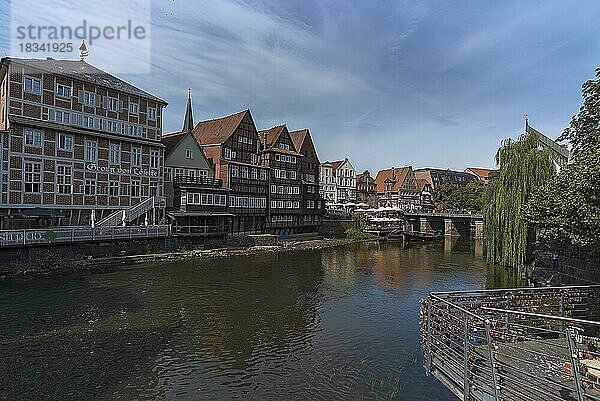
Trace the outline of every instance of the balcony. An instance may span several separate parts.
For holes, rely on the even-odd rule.
[[[206,177],[202,177],[184,176],[178,175],[173,178],[173,182],[174,186],[182,186],[182,185],[198,187],[207,188],[221,188],[223,185],[223,179],[215,179]]]

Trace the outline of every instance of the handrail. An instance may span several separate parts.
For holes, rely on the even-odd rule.
[[[576,323],[593,325],[600,326],[600,322],[576,318],[571,318],[559,316],[555,316],[530,312],[511,310],[489,307],[481,307],[481,309],[488,311],[506,313],[525,316],[544,318],[545,319],[562,321]]]
[[[564,286],[533,287],[523,287],[500,289],[493,289],[471,290],[445,291],[439,292],[432,292],[431,295],[454,294],[462,294],[471,293],[475,294],[480,293],[489,293],[496,292],[500,293],[507,292],[532,291],[533,292],[549,290],[563,290],[582,289],[599,288],[600,290],[600,285],[593,284],[595,285],[586,285]]]
[[[445,299],[435,296],[437,295],[431,294],[431,297],[436,299],[461,311],[469,315],[474,318],[478,319],[482,321],[485,321],[486,319],[472,312]]]

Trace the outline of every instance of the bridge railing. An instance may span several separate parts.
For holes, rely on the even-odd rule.
[[[600,311],[600,286],[580,287],[528,288],[524,289],[433,293],[421,302],[421,344],[425,359],[425,368],[460,398],[466,400],[593,400],[600,400],[600,337],[600,322],[592,320]]]

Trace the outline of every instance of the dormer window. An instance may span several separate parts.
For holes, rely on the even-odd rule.
[[[188,159],[193,159],[193,150],[191,149],[186,149],[185,152],[185,158]]]

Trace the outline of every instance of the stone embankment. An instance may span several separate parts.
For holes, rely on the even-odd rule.
[[[277,245],[260,245],[244,248],[231,247],[205,250],[195,250],[122,256],[65,260],[56,260],[37,265],[38,266],[18,265],[5,272],[0,272],[0,277],[13,277],[42,274],[63,273],[91,270],[98,271],[112,269],[128,265],[172,262],[199,259],[223,258],[233,256],[246,256],[269,253],[282,252],[297,250],[316,250],[336,247],[345,245],[355,242],[361,242],[366,241],[349,238],[331,239],[324,238],[304,241],[288,241],[282,242]]]

